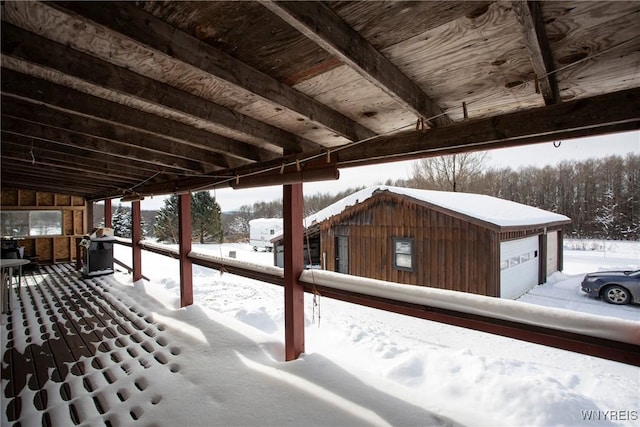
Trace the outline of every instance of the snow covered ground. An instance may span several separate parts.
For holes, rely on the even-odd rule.
[[[283,353],[283,288],[194,265],[194,306],[179,310],[178,264],[175,260],[145,251],[143,255],[143,273],[152,280],[131,285],[129,275],[117,273],[123,292],[153,312],[154,321],[160,323],[169,340],[177,344],[181,381],[169,380],[164,399],[145,417],[146,423],[158,421],[158,425],[429,425],[449,421],[466,425],[517,426],[526,425],[614,425],[637,426],[640,421],[640,368],[628,365],[354,305],[306,295],[306,353],[297,361],[285,363]],[[602,316],[609,316],[638,322],[640,329],[640,306],[613,306],[580,293],[579,283],[584,273],[600,269],[640,267],[640,243],[609,243],[604,252],[592,241],[594,250],[578,243],[565,251],[565,273],[558,273],[520,299],[524,303],[564,308]],[[238,259],[271,265],[273,253],[253,252],[247,244],[196,245],[193,250],[224,257],[234,250]],[[131,249],[117,245],[116,258],[129,262]],[[166,403],[167,398],[186,405],[181,411]],[[248,380],[256,377],[259,371],[260,384]],[[303,397],[311,397],[311,406]]]

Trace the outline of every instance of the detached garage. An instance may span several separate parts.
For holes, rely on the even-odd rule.
[[[355,193],[305,219],[305,263],[309,266],[365,277],[407,284],[433,287],[513,299],[523,294],[536,285],[545,282],[547,276],[562,269],[562,227],[571,222],[568,217],[506,200],[484,195],[423,190],[384,186],[376,186]],[[276,265],[281,263],[282,241],[276,237]]]

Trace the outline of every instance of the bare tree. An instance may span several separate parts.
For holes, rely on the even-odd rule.
[[[408,182],[413,187],[447,191],[470,191],[473,181],[481,177],[487,161],[487,152],[476,152],[474,153],[464,153],[435,157],[421,159],[414,163],[413,168],[412,175]]]

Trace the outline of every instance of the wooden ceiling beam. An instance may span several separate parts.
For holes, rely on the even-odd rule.
[[[428,119],[431,127],[448,125],[453,122],[445,113],[419,86],[403,73],[381,53],[323,2],[315,1],[262,1],[262,5],[311,40],[356,71],[371,83],[386,93],[399,103],[414,113],[419,118]]]
[[[640,88],[617,92],[498,116],[465,121],[446,127],[381,136],[363,143],[340,148],[330,154],[331,166],[346,167],[388,163],[393,161],[408,160],[447,154],[520,146],[530,144],[606,134],[640,129]],[[293,155],[284,158],[281,162],[296,164],[297,160],[304,167],[326,167],[327,152],[307,153],[303,156]],[[223,179],[216,180],[195,177],[177,179],[169,186],[185,191],[191,188],[212,188],[222,184]],[[265,169],[276,167],[278,163],[266,162],[256,166],[250,166],[227,171],[230,177],[258,172],[257,167]],[[167,182],[140,186],[139,192],[151,194],[166,194]],[[315,159],[305,161],[309,156]]]
[[[67,153],[54,151],[42,148],[34,143],[33,145],[16,143],[11,142],[11,138],[5,139],[3,133],[2,148],[2,157],[12,159],[17,162],[25,162],[35,164],[42,166],[59,166],[70,170],[87,171],[94,171],[98,175],[105,175],[113,178],[117,178],[142,181],[156,172],[140,172],[136,165],[132,164],[125,166],[115,163],[106,163],[104,160],[100,161],[87,161],[87,159]]]
[[[2,114],[2,129],[7,132],[31,138],[36,138],[45,141],[52,141],[72,147],[89,150],[99,154],[113,156],[133,161],[152,163],[156,165],[160,171],[166,167],[187,174],[202,174],[202,166],[196,162],[147,151],[131,146],[127,147],[104,139],[92,137],[71,132],[59,128],[51,127],[36,123],[17,117],[12,117]]]
[[[112,188],[115,183],[109,182],[107,183],[97,180],[86,174],[72,174],[67,171],[57,170],[38,170],[37,166],[32,167],[23,165],[17,165],[12,162],[7,162],[3,160],[2,164],[3,172],[3,186],[10,182],[19,182],[51,186],[55,186],[59,189],[56,191],[66,193],[76,187],[83,192],[88,192],[93,193]],[[126,182],[123,187],[127,188]],[[5,177],[7,182],[5,184]]]
[[[215,127],[232,130],[237,133],[246,134],[287,150],[300,151],[303,142],[307,145],[318,146],[280,129],[196,96],[115,65],[35,34],[3,21],[2,26],[2,54],[20,61],[37,64],[83,81],[91,85],[111,91],[125,97],[134,97],[164,109],[211,123]]]
[[[541,6],[539,1],[522,0],[513,0],[512,3],[514,12],[521,26],[522,34],[530,54],[532,64],[537,80],[537,85],[544,99],[546,105],[553,105],[560,101],[559,89],[555,73],[555,69],[551,51],[546,33],[545,26],[540,9]]]
[[[264,73],[213,47],[149,14],[129,3],[119,3],[116,8],[112,4],[99,2],[58,2],[53,6],[66,13],[73,13],[81,19],[92,21],[129,38],[141,44],[208,73],[218,79],[245,91],[252,93],[267,101],[302,115],[346,138],[355,141],[375,136],[375,133],[340,113]]]
[[[158,172],[158,168],[156,164],[152,162],[141,160],[131,160],[121,157],[117,157],[85,149],[78,146],[73,147],[50,140],[43,140],[36,138],[11,133],[2,131],[0,138],[2,142],[2,149],[7,148],[24,152],[23,157],[30,157],[29,150],[33,150],[36,156],[42,156],[48,159],[53,160],[63,159],[70,163],[87,163],[103,169],[127,174],[131,177],[143,179]],[[166,174],[179,173],[179,170],[169,170],[165,169]]]
[[[30,190],[38,192],[43,192],[60,193],[61,187],[55,183],[47,182],[29,182],[25,181],[25,176],[16,180],[9,182],[7,182],[6,187],[3,184],[3,188],[11,188],[22,190]],[[93,191],[96,189],[79,186],[65,190],[65,194],[82,197],[84,198],[86,194],[92,194],[100,191]]]
[[[208,172],[225,168],[229,166],[225,159],[218,153],[184,145],[160,137],[142,133],[128,128],[106,123],[87,117],[52,109],[46,106],[32,103],[19,99],[4,96],[1,103],[2,114],[61,129],[90,137],[104,139],[112,142],[112,145],[120,145],[126,147],[138,148],[149,155],[168,155],[179,160],[184,160],[199,164],[198,170],[202,172]],[[106,146],[104,152],[109,153],[110,149]]]
[[[96,180],[105,185],[114,186],[129,187],[131,180],[129,177],[123,177],[116,174],[112,174],[88,167],[80,167],[59,163],[54,163],[46,161],[46,159],[41,159],[34,162],[21,156],[16,156],[9,154],[3,152],[3,161],[11,162],[11,164],[32,175],[41,177],[44,175],[43,171],[50,175],[61,177],[65,176],[82,178]]]
[[[438,128],[425,131],[411,131],[393,135],[379,137],[366,143],[347,147],[335,153],[337,165],[353,164],[355,166],[388,162],[392,160],[405,160],[438,155],[520,146],[528,144],[591,136],[640,129],[640,88],[628,90],[531,109],[497,116],[465,121],[447,128]]]
[[[245,143],[215,134],[164,118],[120,104],[87,94],[53,83],[11,70],[2,67],[1,89],[3,94],[29,99],[56,108],[92,117],[119,126],[126,126],[158,136],[172,139],[177,143],[224,154],[228,154],[242,160],[247,163],[275,158],[277,154]]]

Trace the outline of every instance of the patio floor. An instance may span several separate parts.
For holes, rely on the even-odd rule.
[[[146,369],[159,365],[167,365],[170,355],[166,338],[162,337],[160,329],[136,307],[119,300],[109,292],[109,282],[116,280],[111,276],[83,279],[70,263],[43,267],[24,274],[20,290],[14,285],[10,299],[12,309],[3,317],[2,334],[2,383],[3,387],[2,424],[57,426],[65,425],[94,424],[97,419],[100,425],[126,425],[141,416],[138,410],[129,410],[130,421],[122,419],[122,410],[110,417],[110,408],[139,394],[144,394],[148,381],[145,377],[131,378],[132,373],[139,372],[138,365]],[[161,396],[154,394],[147,397],[151,404],[160,400]]]
[[[348,371],[318,354],[307,355],[301,360],[283,363],[284,347],[280,340],[262,334],[254,341],[255,329],[196,305],[180,309],[178,296],[173,296],[175,303],[159,300],[145,290],[160,285],[149,282],[133,284],[125,273],[84,279],[71,264],[59,264],[24,273],[21,289],[11,288],[11,312],[2,315],[2,400],[0,422],[1,426],[67,426],[72,425],[117,427],[139,425],[155,427],[179,424],[191,426],[338,425],[458,425],[451,420],[394,397],[363,382]]]

